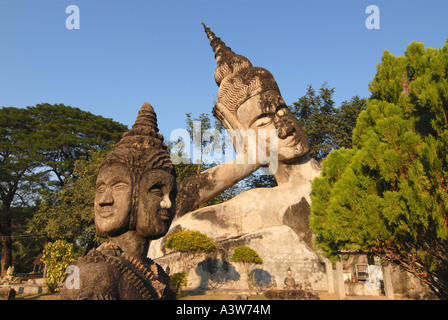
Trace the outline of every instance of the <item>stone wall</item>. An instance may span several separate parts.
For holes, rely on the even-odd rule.
[[[269,284],[277,283],[279,289],[283,289],[283,283],[289,267],[292,271],[292,276],[299,282],[308,282],[313,290],[327,290],[327,283],[324,260],[313,248],[312,234],[309,225],[311,183],[315,177],[320,175],[321,167],[314,159],[308,157],[295,166],[296,177],[291,181],[272,188],[258,188],[249,190],[221,204],[198,209],[174,220],[167,235],[151,243],[148,255],[164,268],[169,267],[170,272],[178,272],[182,269],[176,256],[167,252],[165,245],[168,237],[178,230],[196,230],[212,238],[219,250],[212,256],[204,257],[196,261],[189,274],[189,288],[210,289],[210,282],[216,279],[230,279],[219,285],[229,289],[248,288],[245,274],[240,270],[238,265],[230,262],[233,251],[237,246],[248,246],[257,252],[264,261],[254,272],[254,281],[267,288]]]
[[[247,290],[247,277],[239,264],[231,262],[231,258],[234,248],[245,245],[255,250],[263,260],[263,264],[256,266],[251,276],[257,289],[263,291],[276,284],[278,289],[283,289],[283,282],[287,274],[287,269],[291,268],[293,276],[296,282],[303,283],[308,282],[313,290],[327,290],[327,281],[324,264],[319,256],[309,249],[308,245],[298,237],[296,233],[288,226],[278,226],[247,234],[216,241],[217,249],[215,253],[210,255],[204,255],[194,261],[189,271],[188,284],[187,290],[208,290],[212,289],[237,290]],[[171,273],[180,272],[183,267],[178,253],[171,253],[159,257],[154,260]]]

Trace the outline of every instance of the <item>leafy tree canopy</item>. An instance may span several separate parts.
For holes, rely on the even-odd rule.
[[[256,251],[251,248],[247,246],[239,246],[235,248],[231,258],[232,262],[240,263],[243,267],[247,277],[247,282],[249,289],[249,295],[251,295],[253,285],[255,281],[254,279],[254,275],[252,275],[252,280],[250,274],[255,266],[258,265],[263,264],[263,261]]]
[[[311,146],[311,150],[310,154],[317,160],[323,159],[333,150],[343,147],[348,148],[352,147],[351,135],[359,113],[366,108],[366,99],[355,96],[348,101],[344,101],[339,108],[336,108],[333,100],[334,88],[330,88],[325,81],[317,94],[312,85],[308,86],[306,94],[291,106],[288,107],[296,117],[301,125],[305,135],[308,139]]]
[[[183,268],[181,278],[186,277],[187,271],[190,266],[192,261],[200,255],[212,253],[216,251],[216,246],[211,238],[204,234],[198,231],[192,230],[179,230],[174,233],[170,235],[166,243],[166,248],[179,252],[180,252],[180,257],[183,263]]]
[[[167,241],[166,247],[183,253],[210,253],[215,251],[216,247],[212,240],[207,235],[203,234],[198,231],[191,230],[187,230],[181,231],[179,230],[170,236]]]
[[[238,262],[256,264],[263,264],[263,261],[256,251],[247,246],[240,246],[235,248],[232,256],[231,259],[232,262]]]
[[[3,275],[11,262],[13,219],[14,207],[34,207],[41,201],[44,193],[49,197],[58,192],[73,177],[73,171],[76,160],[83,159],[89,160],[89,150],[105,150],[110,143],[117,142],[127,128],[122,124],[82,110],[61,104],[39,104],[32,107],[23,108],[5,107],[0,109],[0,199],[1,203],[0,220],[0,235],[2,239],[1,274]]]
[[[34,107],[29,107],[25,110],[30,114],[33,121],[33,131],[36,136],[35,139],[39,146],[38,152],[42,165],[49,168],[56,176],[60,186],[64,185],[65,179],[71,175],[73,171],[75,161],[82,158],[89,159],[89,150],[103,150],[107,148],[111,142],[117,142],[121,137],[123,133],[127,130],[126,126],[112,120],[72,107],[61,104],[52,105],[48,104],[39,104]]]

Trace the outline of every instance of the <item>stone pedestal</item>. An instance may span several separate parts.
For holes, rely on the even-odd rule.
[[[327,259],[325,259],[325,263],[327,279],[328,287],[328,292],[329,294],[333,294],[335,293],[334,282],[333,271],[333,267],[331,261]]]
[[[343,274],[343,269],[342,262],[338,261],[336,263],[336,277],[337,289],[337,293],[340,298],[345,298],[346,296],[345,290],[345,286]]]
[[[391,276],[390,267],[388,263],[383,263],[382,268],[383,278],[384,284],[385,296],[389,299],[394,299],[394,295]]]

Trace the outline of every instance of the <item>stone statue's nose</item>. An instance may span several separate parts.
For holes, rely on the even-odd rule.
[[[160,207],[164,209],[168,209],[170,208],[172,204],[170,199],[169,196],[170,195],[164,195],[161,202],[160,203]]]
[[[108,187],[106,190],[100,198],[99,203],[100,206],[112,205],[114,202],[113,195],[112,197],[112,192]]]
[[[288,137],[289,135],[295,131],[295,129],[291,122],[290,122],[286,116],[282,116],[277,114],[275,116],[274,123],[278,131],[278,136],[280,139],[284,139]]]

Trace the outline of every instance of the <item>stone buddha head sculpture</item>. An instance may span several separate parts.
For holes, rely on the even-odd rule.
[[[268,70],[258,67],[253,67],[251,63],[246,57],[236,54],[219,38],[207,27],[203,24],[216,58],[217,64],[215,71],[215,80],[219,88],[218,101],[213,110],[214,115],[221,121],[226,129],[241,130],[252,129],[256,130],[265,129],[276,129],[278,136],[278,160],[285,162],[291,162],[308,153],[310,148],[307,140],[297,120],[287,107],[282,97],[278,86],[273,76]]]
[[[160,238],[167,233],[175,214],[176,181],[174,168],[162,136],[158,131],[156,115],[151,105],[145,101],[139,112],[137,119],[131,130],[125,133],[112,152],[107,155],[100,167],[97,178],[94,208],[95,212],[95,223],[98,234],[103,237],[114,237],[133,229],[142,237],[150,240]]]

